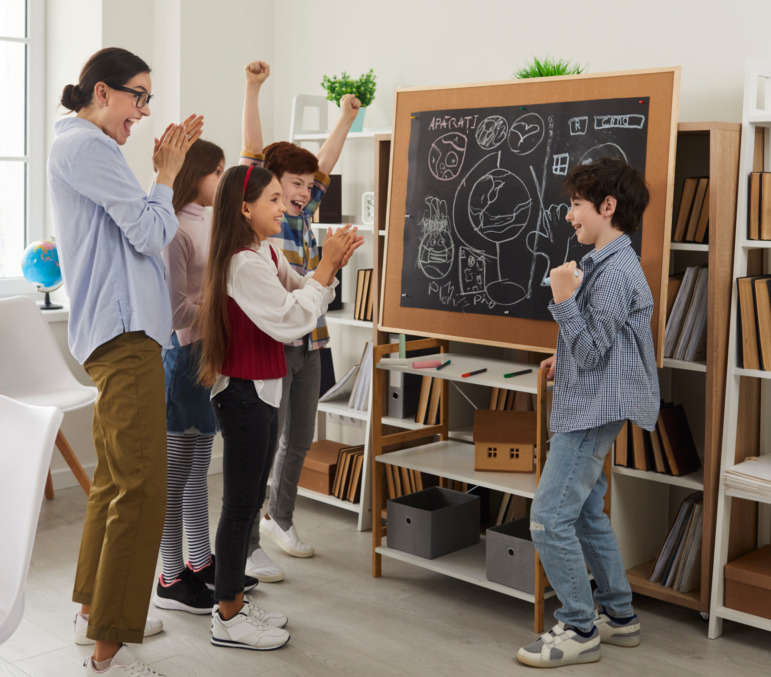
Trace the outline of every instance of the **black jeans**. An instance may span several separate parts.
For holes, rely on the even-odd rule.
[[[231,377],[228,387],[212,399],[213,408],[223,439],[223,489],[222,510],[215,540],[216,563],[215,578],[215,598],[219,601],[233,601],[238,593],[243,592],[243,578],[248,551],[250,532],[264,500],[266,488],[277,440],[277,409],[259,399],[252,381]]]

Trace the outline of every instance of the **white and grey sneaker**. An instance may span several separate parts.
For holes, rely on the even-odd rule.
[[[245,601],[243,608],[232,619],[224,620],[219,613],[219,607],[215,606],[212,614],[211,633],[211,644],[219,646],[256,650],[270,650],[279,648],[285,645],[290,639],[289,633],[285,630],[260,621],[258,616],[251,613],[251,605]]]
[[[519,649],[516,655],[517,660],[524,664],[535,667],[550,668],[574,664],[595,662],[601,659],[600,646],[600,635],[598,630],[594,627],[591,635],[585,639],[571,627],[560,622],[533,643]]]
[[[74,640],[77,645],[91,645],[95,643],[95,640],[88,638],[86,634],[88,623],[88,615],[77,612],[73,621],[74,633]],[[144,637],[148,637],[160,633],[163,629],[163,623],[158,619],[149,616],[146,621],[144,632]]]
[[[287,553],[295,557],[302,558],[310,557],[315,554],[315,550],[313,546],[301,540],[293,524],[288,530],[284,531],[274,520],[263,517],[260,521],[260,532],[261,536],[267,537]]]
[[[622,647],[637,647],[640,643],[640,637],[641,631],[639,617],[635,614],[629,619],[622,623],[608,615],[604,608],[601,607],[596,613],[595,625],[600,635],[601,642]]]
[[[246,574],[255,578],[262,583],[276,582],[284,580],[285,574],[283,570],[277,565],[273,561],[262,548],[256,548],[246,562]]]
[[[88,657],[84,663],[85,675],[99,675],[103,677],[163,677],[163,675],[151,669],[137,658],[128,646],[124,644],[113,658],[109,667],[102,671],[98,671],[95,666],[92,657]]]

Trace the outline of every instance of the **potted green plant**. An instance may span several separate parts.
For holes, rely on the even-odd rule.
[[[562,59],[553,59],[549,57],[542,59],[534,57],[532,61],[519,69],[512,74],[512,78],[518,79],[580,74],[587,68],[578,64],[573,64],[566,60]]]
[[[372,68],[368,72],[355,79],[350,76],[347,72],[343,71],[339,76],[335,75],[331,76],[324,75],[321,84],[327,92],[327,99],[334,102],[339,107],[343,96],[350,93],[355,95],[361,103],[361,108],[350,131],[361,131],[363,127],[364,110],[374,101],[376,86],[376,78]]]

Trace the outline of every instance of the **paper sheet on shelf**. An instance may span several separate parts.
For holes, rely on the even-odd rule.
[[[742,462],[727,469],[724,475],[725,486],[730,489],[740,490],[744,492],[752,493],[766,497],[771,495],[771,453],[757,457],[749,457]]]

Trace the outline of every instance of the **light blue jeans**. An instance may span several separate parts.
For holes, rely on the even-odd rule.
[[[604,461],[624,422],[616,421],[598,427],[567,433],[554,433],[545,465],[531,508],[530,525],[532,538],[550,583],[562,605],[555,613],[555,618],[582,631],[589,632],[593,627],[595,601],[616,618],[633,617],[632,594],[616,538],[607,516],[603,511],[607,482],[603,469]],[[597,586],[593,599],[587,563]]]

